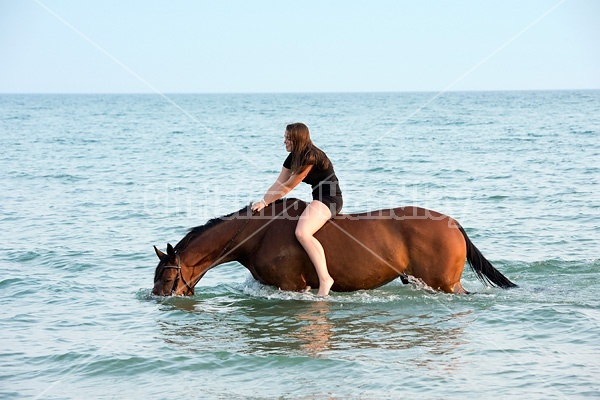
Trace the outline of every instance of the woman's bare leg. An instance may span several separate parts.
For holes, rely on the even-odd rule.
[[[329,274],[326,263],[326,259],[322,245],[313,235],[331,218],[331,211],[325,204],[317,200],[313,200],[307,207],[301,215],[297,225],[295,233],[297,238],[307,253],[315,268],[319,278],[319,287],[318,296],[327,296],[334,281]]]

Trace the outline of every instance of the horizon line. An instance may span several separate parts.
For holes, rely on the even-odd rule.
[[[219,91],[193,92],[164,92],[165,95],[289,95],[308,94],[312,95],[321,94],[381,94],[421,93],[426,94],[439,92],[436,90],[399,90],[379,91],[376,90],[372,91],[287,91],[275,92],[267,91],[263,92],[249,91],[232,92],[228,91],[218,92]],[[60,92],[42,91],[4,92],[0,91],[0,95],[158,95],[153,91],[126,92],[68,92],[70,91]],[[534,89],[476,89],[450,90],[444,93],[474,93],[497,92],[546,92],[569,91],[595,91],[600,90],[600,87],[596,88],[556,88]]]

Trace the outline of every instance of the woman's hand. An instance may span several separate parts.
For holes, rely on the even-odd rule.
[[[285,195],[298,185],[307,175],[313,166],[310,165],[298,174],[292,174],[289,168],[283,167],[278,178],[272,186],[268,190],[265,196],[269,196],[269,203],[272,203]],[[268,204],[263,196],[262,199],[252,204],[251,208],[252,212],[258,212],[267,207]]]
[[[253,212],[259,212],[267,206],[266,202],[265,202],[264,198],[259,201],[254,203],[253,203],[251,208]]]

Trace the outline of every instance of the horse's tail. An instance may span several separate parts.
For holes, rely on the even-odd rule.
[[[483,255],[472,242],[463,228],[459,224],[459,229],[465,239],[467,252],[467,260],[473,270],[484,284],[500,287],[506,289],[518,286],[512,282],[495,268],[492,265]]]

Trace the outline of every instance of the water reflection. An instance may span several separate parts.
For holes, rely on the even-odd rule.
[[[331,310],[329,303],[325,301],[307,303],[306,309],[298,313],[295,317],[297,323],[298,329],[290,334],[290,338],[298,341],[300,350],[310,356],[318,356],[327,350],[331,349],[331,345],[330,340],[333,335],[334,324],[329,319],[329,314]]]
[[[453,369],[459,366],[461,357],[461,348],[467,343],[464,328],[469,322],[471,310],[444,314],[437,312],[429,312],[421,314],[412,314],[395,312],[387,310],[378,310],[370,313],[362,318],[356,318],[352,316],[341,318],[336,321],[336,327],[344,327],[339,329],[331,340],[332,349],[338,352],[344,351],[346,359],[359,359],[366,354],[378,353],[385,363],[406,363],[416,367],[423,367],[429,369],[438,369],[441,363],[443,368]]]
[[[406,302],[396,301],[373,304],[261,299],[242,297],[217,296],[212,298],[172,301],[165,309],[166,313],[160,314],[158,324],[164,334],[165,341],[192,351],[223,352],[264,356],[303,356],[354,361],[366,358],[384,363],[411,363],[415,366],[439,369],[441,360],[444,368],[454,368],[460,363],[461,349],[467,342],[464,327],[474,320],[471,309],[454,311],[448,308],[434,308],[431,303],[408,307]]]

